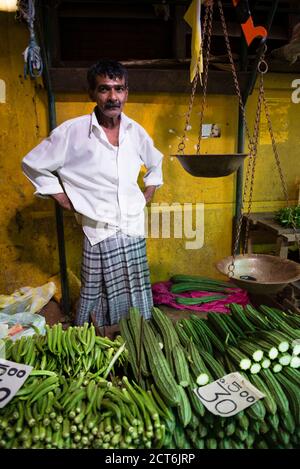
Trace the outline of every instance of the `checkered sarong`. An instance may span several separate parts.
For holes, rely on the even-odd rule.
[[[151,308],[153,304],[149,271],[146,253],[146,243],[144,238],[138,237],[130,237],[120,232],[119,232],[95,245],[91,246],[86,236],[84,236],[82,265],[81,270],[81,287],[80,298],[75,322],[79,325],[90,320],[90,315],[94,313],[98,327],[116,324],[127,315],[131,306],[139,308],[140,313],[148,320],[151,316]]]

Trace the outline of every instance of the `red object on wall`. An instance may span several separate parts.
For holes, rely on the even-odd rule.
[[[248,46],[251,44],[254,39],[258,37],[263,37],[261,38],[267,37],[268,31],[262,26],[255,26],[249,8],[248,4],[248,0],[232,0],[233,5],[236,9],[237,14]]]

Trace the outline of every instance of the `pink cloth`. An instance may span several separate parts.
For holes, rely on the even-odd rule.
[[[243,306],[249,303],[249,299],[247,291],[234,287],[230,288],[230,293],[225,298],[201,305],[183,305],[176,302],[174,298],[180,296],[196,298],[205,296],[218,295],[218,293],[203,291],[191,291],[179,294],[175,294],[170,291],[172,285],[172,281],[165,281],[163,282],[159,282],[152,285],[153,300],[155,305],[164,304],[177,309],[182,309],[201,312],[208,312],[210,311],[222,313],[228,313],[229,309],[226,305],[229,303],[237,303]]]

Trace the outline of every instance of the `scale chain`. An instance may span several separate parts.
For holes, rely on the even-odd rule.
[[[232,72],[236,93],[239,100],[239,104],[242,114],[245,128],[248,139],[249,157],[246,173],[242,204],[241,210],[236,227],[234,246],[234,250],[231,263],[228,268],[229,277],[234,277],[235,261],[235,252],[237,252],[240,236],[243,218],[243,210],[249,183],[250,175],[251,177],[251,183],[250,192],[251,196],[250,209],[251,209],[253,186],[255,167],[255,163],[257,152],[257,148],[259,128],[259,122],[261,110],[261,99],[259,94],[259,98],[257,109],[255,125],[253,135],[253,137],[251,137],[246,118],[246,112],[238,80],[233,58],[231,51],[228,33],[223,9],[222,2],[218,0],[218,4],[222,26],[227,50]]]
[[[199,77],[199,65],[201,58],[201,52],[198,58],[198,64],[196,74],[193,81],[191,94],[189,104],[188,111],[186,115],[185,125],[182,138],[179,144],[178,143],[178,147],[177,154],[184,154],[185,146],[186,134],[189,128],[190,121],[194,100],[196,90]],[[203,42],[207,33],[207,25],[210,11],[212,8],[211,4],[210,6],[206,8],[204,19],[203,29],[202,34]],[[201,123],[200,134],[202,131],[202,125]]]
[[[263,91],[263,101],[266,118],[267,118],[268,128],[271,139],[273,151],[277,167],[281,181],[283,192],[288,207],[289,205],[289,200],[287,186],[283,173],[278,152],[277,146],[275,138],[271,121],[269,109],[267,101]],[[300,259],[300,237],[297,232],[297,228],[293,217],[291,221],[295,237],[296,243],[298,247],[299,257]]]
[[[260,81],[258,101],[254,129],[254,134],[252,150],[253,150],[252,155],[252,164],[251,179],[249,195],[248,204],[248,208],[246,216],[247,220],[246,221],[245,235],[243,253],[246,254],[249,235],[250,217],[252,206],[253,194],[255,173],[257,157],[257,151],[259,134],[260,120],[264,95],[263,73],[260,73]],[[241,212],[241,218],[243,218],[243,214]],[[262,61],[264,60],[262,56]]]
[[[213,1],[207,7],[205,18],[208,16],[207,23],[209,24],[205,24],[205,33],[207,29],[206,42],[206,50],[204,64],[204,71],[203,90],[202,101],[201,105],[199,130],[197,147],[196,152],[197,156],[200,154],[200,150],[202,135],[202,128],[206,101],[207,91],[208,75],[209,61],[211,42],[212,31],[213,9]]]
[[[197,71],[193,81],[191,97],[190,98],[189,106],[188,111],[186,116],[186,120],[183,134],[182,138],[179,144],[178,143],[178,148],[177,153],[180,154],[180,153],[184,154],[186,135],[187,131],[189,127],[189,124],[193,105],[198,79],[199,74],[198,71]]]
[[[276,142],[271,121],[269,109],[264,90],[264,75],[269,69],[264,57],[267,49],[265,44],[261,59],[258,65],[258,71],[260,74],[260,80],[258,106],[256,116],[253,145],[252,161],[251,182],[248,206],[248,211],[246,215],[247,221],[246,220],[245,236],[243,254],[245,254],[249,236],[249,226],[252,203],[252,197],[253,193],[255,169],[259,130],[259,121],[261,113],[262,104],[263,104],[265,113],[267,120],[268,128],[271,139],[273,152],[280,178],[284,196],[288,207],[289,201],[287,186],[283,173],[281,165]],[[298,246],[299,256],[300,254],[300,240],[294,220],[292,218],[292,226],[294,233],[296,242]],[[237,240],[239,240],[243,216],[241,209],[238,229]],[[231,276],[234,275],[234,266],[230,270]],[[246,195],[244,190],[242,209]],[[235,251],[236,251],[238,243],[237,241],[235,244]],[[234,264],[234,259],[232,263]]]
[[[239,105],[242,112],[244,124],[246,132],[248,139],[248,146],[251,154],[252,142],[252,138],[248,126],[246,118],[246,113],[244,104],[242,96],[236,71],[232,54],[229,39],[228,32],[225,19],[222,3],[220,0],[218,0],[218,4],[220,15],[225,41],[227,52],[229,59],[231,67],[236,93],[238,97],[239,101]]]
[[[218,0],[218,4],[223,31],[228,55],[231,67],[236,93],[238,97],[239,103],[248,140],[249,156],[245,179],[242,204],[236,228],[232,261],[228,268],[228,273],[229,277],[234,277],[234,272],[235,254],[238,248],[243,220],[243,212],[250,180],[248,205],[243,254],[245,254],[249,235],[249,221],[252,205],[255,171],[256,165],[260,120],[263,105],[267,117],[268,127],[271,138],[273,150],[282,185],[284,196],[289,205],[287,188],[282,171],[272,126],[268,107],[264,91],[263,75],[268,71],[268,66],[265,60],[265,55],[267,48],[265,44],[257,67],[260,76],[260,81],[255,123],[252,137],[247,122],[244,101],[241,93],[230,45],[228,33],[223,10],[222,2]],[[202,133],[202,126],[206,99],[210,48],[212,30],[213,0],[206,9],[204,22],[203,39],[206,37],[206,47],[203,92],[202,105],[200,115],[200,125],[197,149],[197,156],[200,152],[200,148]],[[198,78],[198,71],[193,82],[192,92],[185,124],[184,133],[182,140],[178,146],[178,152],[184,152],[186,135],[189,125],[192,109]],[[292,220],[292,224],[300,255],[300,240],[294,220]]]

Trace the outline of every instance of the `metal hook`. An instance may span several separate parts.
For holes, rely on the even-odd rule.
[[[257,69],[259,73],[263,74],[267,73],[268,69],[268,65],[266,61],[263,59],[261,59],[259,63],[258,62],[258,66]],[[263,66],[264,68],[261,67]]]

